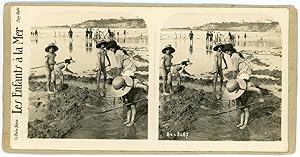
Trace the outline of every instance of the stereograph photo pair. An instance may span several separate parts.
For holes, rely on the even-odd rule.
[[[77,3],[9,3],[4,6],[4,101],[3,150],[10,152],[60,152],[99,153],[139,152],[234,153],[291,153],[295,151],[296,101],[297,10],[292,6],[204,5],[184,5]]]

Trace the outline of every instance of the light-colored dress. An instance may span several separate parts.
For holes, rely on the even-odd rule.
[[[233,53],[231,57],[233,69],[231,70],[239,72],[238,73],[237,77],[238,79],[242,79],[249,80],[251,76],[252,72],[252,70],[249,62],[245,59],[241,57],[240,57],[238,53]]]

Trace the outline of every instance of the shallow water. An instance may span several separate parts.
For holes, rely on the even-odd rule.
[[[57,52],[56,63],[61,62],[68,56],[72,56],[76,63],[69,65],[70,69],[79,74],[85,71],[95,69],[97,60],[97,55],[96,42],[93,40],[86,41],[85,36],[85,29],[73,29],[73,38],[71,41],[67,35],[69,30],[70,29],[65,28],[53,29],[47,28],[39,30],[39,37],[31,37],[31,68],[45,65],[44,64],[44,57],[46,54],[45,49],[48,45],[48,44],[53,42],[60,48]],[[123,37],[125,36],[121,33],[119,37],[117,37],[117,41],[121,47],[142,48],[146,48],[146,52],[143,53],[143,57],[148,57],[148,48],[147,29],[137,29],[128,29],[127,31],[126,38]],[[108,52],[108,55],[112,63],[112,67],[115,66],[115,61],[112,52]],[[114,29],[111,31],[121,31],[122,30]],[[99,29],[103,31],[107,29]]]
[[[188,72],[197,76],[201,74],[210,72],[213,70],[214,58],[214,52],[207,49],[206,35],[204,31],[193,31],[194,35],[194,40],[192,46],[191,45],[188,36],[189,31],[177,30],[176,31],[172,30],[168,30],[161,33],[161,50],[166,44],[171,44],[177,51],[172,55],[174,56],[173,61],[174,64],[180,63],[182,61],[187,58],[189,58],[193,64],[186,68]],[[244,50],[269,51],[274,51],[274,49],[281,49],[281,38],[280,33],[258,32],[247,32],[247,40],[240,37],[240,41],[236,42],[235,48],[239,51]],[[231,68],[231,64],[229,55],[224,55],[227,62],[229,70]],[[272,60],[274,58],[280,62],[281,57],[271,56],[273,55],[267,55],[266,57]],[[269,62],[267,63],[272,66],[268,68],[274,67],[281,68],[277,62],[273,64]],[[230,32],[233,34],[244,34],[241,32]],[[210,46],[213,47],[213,45]]]

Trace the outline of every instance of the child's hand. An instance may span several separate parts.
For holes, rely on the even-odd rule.
[[[259,98],[259,102],[261,103],[265,101],[264,100],[263,98]]]

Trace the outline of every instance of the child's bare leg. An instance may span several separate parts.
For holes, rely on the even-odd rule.
[[[219,73],[215,72],[214,77],[213,83],[214,91],[216,91],[216,86],[218,74]]]
[[[167,89],[167,76],[164,76],[163,79],[163,93],[166,94],[167,92],[166,93]]]
[[[237,127],[239,127],[243,126],[244,118],[245,118],[245,114],[243,110],[241,111],[240,120],[240,124],[237,125]]]
[[[242,129],[243,129],[247,127],[247,125],[249,117],[249,109],[248,108],[244,108],[245,117],[244,120],[244,124],[239,128]]]
[[[106,81],[107,75],[105,69],[103,72],[104,77],[103,88],[104,90],[105,88]]]
[[[136,106],[134,105],[130,105],[131,109],[131,119],[130,123],[129,123],[125,126],[132,126],[134,123],[135,118],[136,114]]]
[[[51,84],[51,74],[47,74],[47,92],[48,92],[52,91],[50,90]]]
[[[131,111],[131,107],[129,106],[127,106],[127,119],[123,124],[125,125],[129,123],[130,123]]]
[[[220,93],[222,91],[223,81],[223,72],[221,70],[220,75]]]
[[[97,86],[96,88],[98,91],[100,84],[101,72],[102,71],[98,70],[97,75]]]
[[[57,88],[56,81],[53,81],[54,92],[58,91],[57,90]]]
[[[170,89],[170,93],[172,94],[173,93],[172,82],[172,77],[170,73],[168,74],[168,78]]]

